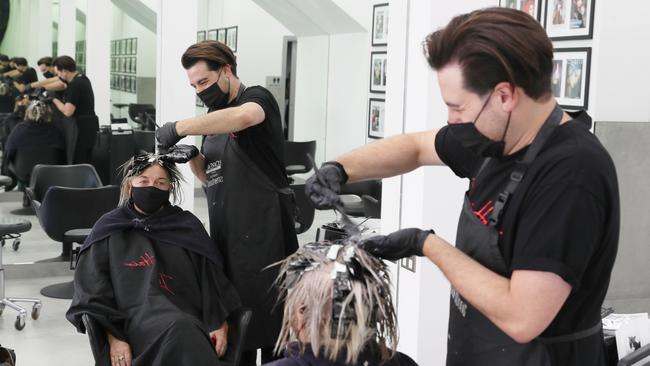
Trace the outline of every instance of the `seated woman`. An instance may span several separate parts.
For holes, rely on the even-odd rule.
[[[135,157],[125,164],[119,207],[99,219],[81,249],[74,279],[74,298],[65,317],[83,333],[82,313],[88,314],[105,329],[109,342],[111,365],[147,365],[219,365],[219,358],[226,352],[228,327],[225,319],[240,306],[239,295],[223,273],[221,256],[199,220],[191,213],[169,203],[169,196],[178,199],[180,174],[174,164],[166,160],[165,156],[145,154]],[[98,362],[108,359],[109,355],[104,355]]]
[[[387,268],[384,263],[353,244],[341,245],[326,242],[307,244],[282,262],[278,283],[285,300],[283,325],[275,350],[284,349],[285,358],[266,364],[274,366],[315,366],[326,365],[349,366],[358,365],[417,366],[414,361],[404,354],[394,351],[398,341],[396,318],[390,291],[390,281]]]
[[[25,151],[35,147],[49,147],[58,152],[59,150],[62,158],[65,147],[65,142],[63,137],[59,130],[51,123],[52,119],[52,113],[50,108],[46,103],[35,100],[30,103],[28,99],[19,99],[16,103],[16,109],[18,114],[22,105],[28,104],[24,116],[24,120],[12,127],[10,121],[6,121],[5,126],[11,129],[4,145],[3,160],[3,166],[13,171],[12,165],[15,160],[17,154],[21,151]],[[29,183],[24,181],[19,181],[19,186],[21,187]],[[47,160],[50,161],[52,157],[46,156]],[[16,177],[26,179],[29,177]]]

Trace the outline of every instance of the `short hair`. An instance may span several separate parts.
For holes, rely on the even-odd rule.
[[[9,57],[8,56],[4,54],[0,54],[0,62],[7,62],[9,61]]]
[[[41,124],[49,123],[52,119],[52,112],[49,106],[44,102],[38,100],[34,100],[27,107],[25,113],[25,119]]]
[[[551,83],[553,52],[553,46],[546,33],[538,21],[525,12],[512,9],[491,7],[456,16],[443,28],[428,35],[423,46],[428,63],[437,71],[451,63],[458,63],[462,70],[465,89],[480,95],[484,95],[500,82],[505,81],[522,88],[529,97],[537,100],[551,95]]]
[[[140,175],[143,171],[152,166],[157,164],[161,166],[166,172],[170,181],[170,193],[174,202],[181,202],[182,196],[180,185],[183,180],[182,175],[174,163],[164,159],[164,156],[152,153],[145,153],[134,156],[126,162],[120,167],[123,177],[121,184],[121,191],[118,206],[124,206],[128,202],[130,198],[128,190],[128,184],[131,180]]]
[[[355,363],[362,351],[369,349],[384,362],[393,357],[398,340],[396,317],[390,290],[390,279],[387,266],[383,261],[371,255],[353,243],[333,244],[329,242],[307,244],[281,262],[281,267],[277,282],[280,292],[280,298],[285,301],[283,324],[276,346],[276,352],[286,347],[292,342],[292,326],[297,310],[304,305],[305,330],[309,337],[311,347],[314,352],[323,352],[323,356],[332,361],[343,355],[348,363]],[[305,345],[300,345],[303,352]]]
[[[53,59],[51,58],[53,57],[46,56],[41,58],[37,61],[37,65],[39,66],[43,64],[44,64],[49,67],[52,66]]]
[[[26,58],[22,57],[15,57],[14,60],[14,64],[15,62],[16,66],[28,66],[28,62],[27,62]]]
[[[206,40],[192,45],[185,51],[181,58],[182,65],[186,70],[190,68],[200,61],[205,61],[210,71],[215,71],[226,65],[230,65],[233,74],[237,77],[237,66],[236,57],[231,49],[222,42],[213,40]]]
[[[53,62],[53,66],[57,68],[59,70],[66,70],[72,72],[76,71],[77,69],[75,60],[69,56],[65,55],[56,58]]]

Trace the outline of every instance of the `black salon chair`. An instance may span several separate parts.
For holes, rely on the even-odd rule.
[[[381,202],[377,199],[369,195],[362,195],[361,198],[365,217],[370,218],[381,218]]]
[[[74,188],[55,186],[48,189],[42,201],[33,200],[32,203],[42,228],[51,239],[63,243],[63,258],[67,253],[67,259],[70,259],[72,268],[71,252],[73,243],[82,244],[97,220],[104,214],[117,207],[120,193],[120,186],[114,185],[94,188]],[[72,281],[67,283],[51,285],[41,289],[41,294],[50,297],[66,299],[71,299],[73,292]]]
[[[136,123],[140,125],[142,130],[154,131],[156,126],[155,123],[156,108],[151,104],[138,104],[130,103],[128,109],[128,113],[130,118]]]
[[[34,167],[39,164],[57,165],[65,163],[65,151],[57,148],[45,146],[25,146],[17,150],[13,161],[8,162],[8,169],[15,179],[24,186],[30,183],[30,178]],[[27,209],[11,211],[15,214],[33,214],[33,210],[29,207],[29,201],[26,195],[23,198],[23,208]]]
[[[296,213],[295,224],[296,234],[300,234],[306,232],[311,226],[313,224],[315,212],[315,207],[305,192],[305,184],[293,184],[290,186],[294,193],[296,208]]]
[[[308,157],[308,155],[314,158],[316,149],[316,141],[297,142],[291,141],[285,141],[285,155],[284,153],[286,173],[290,176],[294,174],[307,173],[311,171],[313,167],[311,161]]]
[[[360,217],[370,217],[365,211],[363,198],[361,197],[365,195],[370,197],[377,201],[376,204],[380,206],[381,198],[381,180],[369,180],[365,181],[357,182],[342,185],[340,195],[342,203],[342,208],[345,213],[351,216]],[[376,215],[376,211],[372,213]]]
[[[135,149],[135,154],[146,153],[146,152],[153,153],[155,152],[155,131],[133,130],[133,134]]]
[[[42,201],[48,189],[53,186],[69,187],[74,188],[94,188],[102,186],[102,182],[98,174],[93,166],[89,164],[67,165],[43,165],[41,164],[34,167],[29,187],[25,189],[27,195],[30,200]]]
[[[228,348],[226,354],[220,360],[220,365],[227,366],[239,366],[241,355],[245,341],[250,320],[252,316],[252,311],[246,308],[242,308],[233,313],[229,318]],[[110,365],[109,345],[108,344],[106,333],[99,322],[87,314],[83,314],[82,319],[85,329],[85,333],[88,335],[91,348],[97,366]]]

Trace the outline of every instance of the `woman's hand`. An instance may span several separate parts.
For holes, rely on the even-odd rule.
[[[214,346],[215,346],[215,350],[217,354],[220,358],[224,356],[226,352],[227,348],[227,342],[228,327],[227,322],[224,322],[222,326],[218,329],[210,332],[210,337]]]
[[[111,334],[107,332],[110,348],[110,352],[111,366],[131,366],[132,359],[132,355],[130,347],[128,343],[120,340],[116,338]]]

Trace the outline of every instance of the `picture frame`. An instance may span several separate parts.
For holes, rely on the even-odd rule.
[[[372,29],[371,38],[371,42],[372,46],[387,46],[388,24],[388,9],[389,3],[383,3],[381,4],[377,4],[373,6]]]
[[[111,57],[111,65],[110,72],[115,72],[115,67],[116,61],[115,57]]]
[[[112,56],[115,55],[115,41],[113,40],[111,40],[111,54]]]
[[[130,38],[126,39],[126,48],[125,55],[130,55],[132,52],[132,40],[133,39]]]
[[[197,43],[201,42],[206,40],[206,31],[198,31],[197,34]]]
[[[561,40],[593,39],[593,26],[594,20],[595,0],[546,0],[545,10],[544,27],[550,39],[554,41]]]
[[[132,53],[133,55],[137,55],[138,44],[138,40],[137,38],[133,38],[132,47]]]
[[[238,26],[232,26],[234,27],[230,27],[226,28],[226,40],[225,44],[234,52],[237,52],[237,44],[238,30]]]
[[[369,98],[368,108],[367,129],[369,138],[379,139],[384,137],[385,117],[385,99],[373,98]]]
[[[125,39],[121,39],[119,42],[120,45],[119,50],[119,55],[124,55],[126,51],[126,41]]]
[[[588,109],[588,104],[590,77],[591,47],[580,47],[578,48],[562,48],[554,49],[553,70],[551,81],[552,93],[562,108],[571,110]]]
[[[134,57],[132,59],[132,72],[133,74],[137,74],[137,59],[138,58]]]
[[[514,9],[526,12],[534,18],[541,23],[542,19],[542,4],[544,0],[499,0],[499,7],[508,8]]]
[[[210,40],[217,40],[217,29],[210,29],[212,30],[208,30],[207,35],[207,39]]]
[[[226,28],[220,28],[218,29],[217,30],[217,41],[219,41],[225,44],[226,42],[226,35],[227,31]]]
[[[385,93],[386,89],[387,53],[386,51],[381,51],[377,52],[371,52],[370,71],[370,85],[369,89],[371,93]]]

